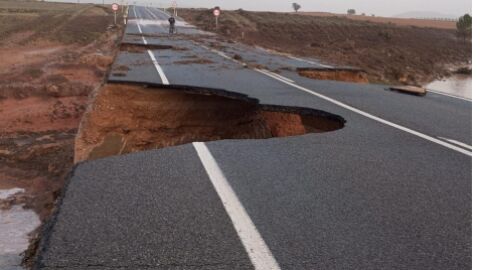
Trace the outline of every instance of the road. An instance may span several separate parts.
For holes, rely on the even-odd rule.
[[[313,108],[342,116],[347,121],[344,128],[333,132],[264,140],[226,140],[191,144],[107,158],[79,164],[72,174],[57,213],[44,231],[36,269],[373,269],[471,269],[471,161],[472,105],[470,101],[432,93],[421,97],[384,90],[387,86],[313,80],[297,75],[294,68],[323,66],[310,59],[298,59],[265,50],[220,40],[214,35],[200,31],[180,21],[176,37],[168,37],[167,14],[154,8],[131,6],[124,43],[171,45],[178,49],[148,50],[143,53],[120,52],[114,65],[126,65],[131,69],[122,76],[110,75],[109,81],[132,81],[216,88],[246,94],[265,104]],[[179,64],[180,60],[192,54],[208,60],[208,64]]]

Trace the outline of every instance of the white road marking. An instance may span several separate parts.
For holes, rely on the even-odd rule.
[[[264,48],[259,46],[255,46],[255,48],[271,54],[274,54],[282,56],[298,61],[304,62],[313,65],[325,68],[333,68],[333,66],[332,66],[321,64],[317,62],[312,61],[297,57],[293,56],[289,54],[280,52],[273,50]]]
[[[296,57],[289,55],[286,56],[290,58],[291,58],[291,59],[303,62],[308,63],[312,65],[318,66],[324,68],[333,68],[333,66],[326,65],[322,64],[312,61]]]
[[[243,66],[247,66],[247,64],[241,61],[235,59],[229,56],[222,52],[212,48],[210,48],[204,45],[200,44],[196,42],[192,42],[195,44],[207,50],[217,54],[229,60],[237,63]]]
[[[135,22],[138,28],[140,34],[143,34],[143,32],[138,22],[138,19],[135,6],[133,8],[135,18]],[[144,44],[147,44],[147,42],[144,36],[142,36],[142,40]]]
[[[156,59],[152,51],[151,50],[147,50],[148,53],[160,77],[163,84],[168,85],[170,84],[169,81],[160,65]],[[135,5],[134,7],[134,13],[136,20],[135,22],[138,28],[140,33],[143,33],[140,26],[137,21],[137,15],[135,9]],[[147,44],[147,42],[144,36],[142,36],[143,42],[146,46]]]
[[[150,10],[150,9],[145,7],[144,9],[148,12],[146,13],[149,13],[150,17],[151,15],[154,20],[158,20],[158,17],[153,14]]]
[[[445,140],[449,142],[460,146],[464,148],[466,148],[472,150],[473,150],[472,146],[469,145],[459,141],[455,140],[442,137],[438,137],[441,139]]]
[[[454,95],[450,94],[437,91],[433,90],[431,90],[427,89],[428,92],[431,92],[436,94],[445,96],[454,98],[470,102],[472,102],[472,99],[470,99]]]
[[[313,95],[330,102],[339,106],[376,121],[395,128],[432,142],[453,150],[466,155],[472,156],[471,152],[465,149],[436,138],[411,129],[394,123],[371,114],[358,109],[339,101],[334,99],[318,93],[289,81],[284,80],[288,78],[281,78],[275,75],[257,69],[254,70],[265,75],[289,85],[300,90]],[[221,56],[225,58],[245,66],[246,64],[231,57],[227,55],[220,51],[207,47],[200,44],[198,45]],[[163,84],[169,84],[169,83],[163,71],[153,55],[149,49],[149,53],[162,79],[162,82],[165,78],[166,83]]]
[[[163,11],[159,9],[157,9],[158,11],[164,14],[169,17],[171,17],[171,14],[165,11]]]
[[[253,69],[256,71],[300,90],[313,95],[337,105],[341,107],[359,114],[376,121],[411,134],[424,139],[440,145],[458,152],[469,156],[473,156],[471,152],[462,148],[431,136],[422,133],[400,125],[394,123],[371,114],[353,107],[344,103],[311,90],[288,81],[280,78],[276,76],[262,71],[258,69]],[[243,63],[227,56],[223,53],[214,49],[209,48],[203,45],[199,45],[206,49],[216,53],[226,58],[238,63]]]
[[[166,29],[167,31],[170,26],[170,24],[167,19],[162,19],[149,8],[145,7],[145,8],[149,14],[153,17],[154,17],[154,20],[142,20],[141,23],[143,25],[149,25],[160,26]],[[187,23],[177,18],[176,21],[175,25],[177,28],[180,27],[189,27],[191,26]],[[156,10],[161,12],[161,11],[157,9],[153,9]]]
[[[168,85],[169,83],[169,82],[163,70],[157,61],[152,51],[150,50],[148,50],[148,54],[149,54],[152,61],[161,79],[163,84]]]
[[[348,105],[344,103],[318,93],[311,90],[295,84],[280,79],[274,76],[265,73],[261,73],[268,76],[274,79],[282,82],[300,90],[313,95],[330,102],[339,106],[376,121],[395,128],[406,132],[424,139],[440,145],[466,155],[472,156],[472,153],[460,147],[451,144],[439,139],[408,128],[394,123],[381,118]]]
[[[232,222],[237,233],[252,263],[257,270],[279,270],[280,268],[268,247],[241,203],[206,145],[202,142],[194,142],[193,145],[216,191],[223,203],[223,205]]]
[[[273,72],[263,69],[253,69],[259,72],[264,73],[266,75],[271,75],[276,77],[281,80],[292,83],[294,83],[294,81],[290,79]]]

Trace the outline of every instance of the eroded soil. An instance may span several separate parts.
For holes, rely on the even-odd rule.
[[[337,68],[298,68],[297,71],[299,75],[313,79],[324,80],[330,80],[350,82],[363,83],[368,83],[369,81],[366,72],[357,69],[353,69],[343,68],[345,69]]]
[[[298,108],[259,105],[258,100],[241,95],[224,91],[192,88],[188,89],[178,89],[151,87],[129,84],[108,84],[98,91],[95,101],[85,114],[75,144],[75,162],[81,161],[183,144],[198,141],[207,141],[227,139],[265,139],[269,138],[301,135],[314,132],[318,133],[332,131],[343,127],[345,121],[341,117],[321,111]]]
[[[74,138],[91,92],[102,84],[116,52],[116,45],[122,32],[121,28],[108,28],[111,21],[108,9],[92,5],[59,4],[43,2],[0,1],[0,96],[0,189],[21,188],[25,191],[0,201],[0,209],[6,211],[20,205],[36,212],[43,222],[48,218],[67,174],[73,166],[74,146]],[[32,246],[30,256],[36,250]]]
[[[460,66],[468,65],[471,61],[472,49],[471,41],[458,38],[454,29],[445,29],[377,22],[357,19],[346,16],[309,16],[289,13],[271,12],[252,12],[243,10],[229,11],[224,11],[219,18],[219,28],[217,29],[210,10],[202,9],[181,9],[179,14],[188,22],[204,30],[218,33],[221,41],[236,41],[302,57],[311,57],[336,66],[347,66],[358,67],[366,72],[370,82],[376,82],[396,84],[421,84],[450,75]]]

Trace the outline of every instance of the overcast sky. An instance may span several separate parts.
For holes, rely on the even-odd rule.
[[[339,13],[345,13],[347,9],[351,8],[356,9],[357,13],[374,14],[378,16],[392,16],[407,12],[423,11],[440,13],[448,15],[460,16],[466,13],[471,13],[471,0],[398,0],[396,1],[388,0],[293,0],[176,0],[178,7],[208,7],[219,6],[224,9],[236,9],[241,8],[249,10],[290,11],[292,2],[296,2],[300,4],[303,11],[323,11]],[[136,0],[139,3],[150,3],[161,6],[170,5],[173,0]],[[110,3],[114,1],[120,2],[123,0],[105,0],[105,3]],[[101,0],[80,0],[80,2],[86,2],[99,1]],[[134,0],[127,0],[131,4]]]

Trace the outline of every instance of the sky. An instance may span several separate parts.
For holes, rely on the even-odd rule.
[[[471,0],[399,0],[395,1],[389,0],[293,0],[128,0],[129,4],[135,1],[139,4],[152,4],[160,7],[171,5],[172,1],[176,1],[179,7],[205,7],[210,8],[215,6],[219,6],[223,9],[237,9],[242,8],[246,10],[271,11],[292,11],[291,4],[295,1],[302,6],[301,11],[322,11],[338,13],[346,13],[347,9],[353,8],[359,13],[374,14],[377,16],[393,16],[408,12],[433,12],[448,15],[452,15],[457,17],[466,13],[471,13],[472,5]],[[80,0],[80,2],[103,2],[99,0]],[[104,0],[106,4],[115,1],[120,2],[123,0]],[[127,0],[122,1],[127,2]]]

